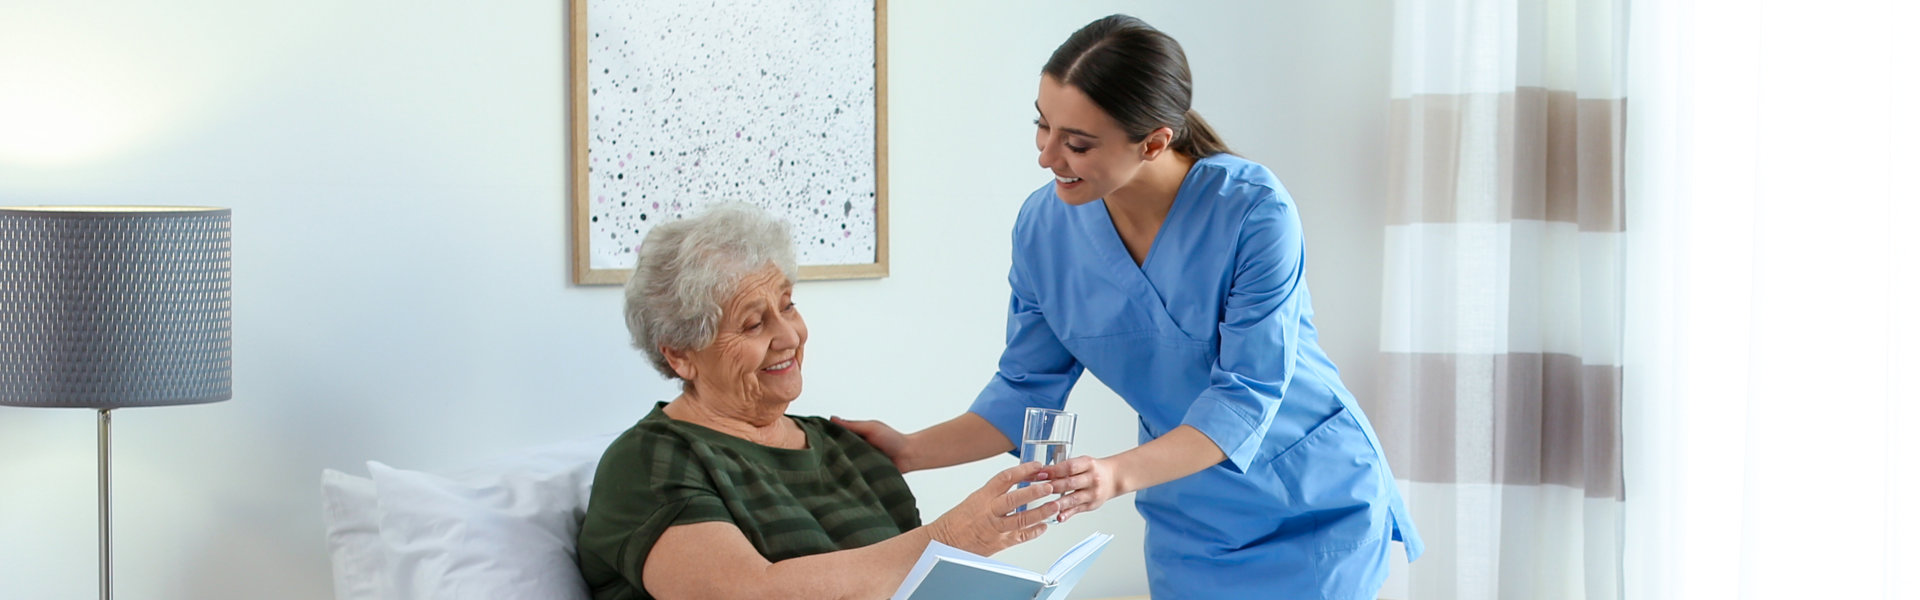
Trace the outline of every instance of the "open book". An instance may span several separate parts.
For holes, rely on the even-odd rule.
[[[1074,546],[1060,557],[1044,575],[990,559],[934,541],[930,543],[891,600],[1064,600],[1113,535],[1095,532]]]

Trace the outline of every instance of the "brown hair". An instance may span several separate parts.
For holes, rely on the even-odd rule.
[[[1194,159],[1231,152],[1217,133],[1191,108],[1192,82],[1184,52],[1178,42],[1137,18],[1116,14],[1094,21],[1074,33],[1056,49],[1043,68],[1043,73],[1066,85],[1074,86],[1119,123],[1132,142],[1139,142],[1155,129],[1168,126],[1174,133],[1171,149]]]

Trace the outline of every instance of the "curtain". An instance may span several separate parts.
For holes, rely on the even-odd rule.
[[[1620,418],[1623,287],[1623,175],[1625,0],[1399,0],[1395,6],[1388,213],[1383,290],[1381,397],[1364,399],[1428,550],[1424,558],[1395,574],[1381,596],[1411,600],[1619,598],[1623,507]]]
[[[1920,51],[1913,28],[1920,11],[1912,0],[1673,1],[1634,6],[1629,87],[1635,105],[1627,137],[1629,222],[1625,408],[1627,497],[1624,589],[1633,599],[1920,599],[1920,513],[1920,230],[1920,197],[1911,182],[1920,169]]]

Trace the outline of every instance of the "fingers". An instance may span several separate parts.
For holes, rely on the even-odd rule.
[[[1095,476],[1091,473],[1085,473],[1054,481],[1056,488],[1062,490],[1062,493],[1068,493],[1091,489],[1095,484]]]
[[[1045,482],[1037,482],[1005,493],[994,499],[989,503],[989,508],[994,515],[1004,515],[1012,513],[1020,507],[1045,497],[1053,493],[1054,488],[1053,484]]]
[[[1013,527],[1012,531],[1016,533],[1032,528],[1045,526],[1046,521],[1061,513],[1057,500],[1024,511],[1015,513],[1007,517]]]
[[[873,430],[874,421],[866,420],[848,420],[837,416],[833,416],[829,419],[834,423],[850,430],[865,437]]]
[[[1020,530],[1012,535],[1015,545],[1036,539],[1046,531],[1047,525],[1043,523],[1026,528]]]
[[[1091,471],[1094,465],[1094,459],[1089,456],[1079,456],[1044,468],[1045,479],[1060,480],[1075,475]]]
[[[1029,462],[1016,465],[1002,471],[989,481],[988,487],[992,488],[996,491],[1004,490],[1018,483],[1035,479],[1035,474],[1040,472],[1044,467],[1038,463]]]

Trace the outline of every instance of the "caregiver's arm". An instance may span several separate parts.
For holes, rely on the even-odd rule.
[[[1078,513],[1095,510],[1112,498],[1187,476],[1222,462],[1227,456],[1212,439],[1192,425],[1181,425],[1162,436],[1132,449],[1101,459],[1085,456],[1075,457],[1046,469],[1048,477],[1054,480],[1057,487],[1068,492],[1059,501],[1061,522]]]
[[[1014,513],[1014,508],[1052,493],[1050,484],[1037,484],[1007,491],[1016,483],[1026,479],[1039,469],[1036,465],[1020,465],[1003,471],[933,523],[870,546],[772,562],[761,556],[735,524],[720,522],[707,522],[673,526],[664,531],[647,556],[641,574],[646,591],[659,600],[704,599],[884,599],[897,588],[931,539],[985,556],[1040,536],[1047,527],[1041,522],[1055,512],[1051,503],[1035,510]]]
[[[903,473],[968,463],[1011,451],[1014,443],[984,418],[973,412],[966,412],[952,419],[912,434],[901,434],[883,422],[866,420],[857,421],[834,418],[834,422],[858,434],[892,459],[896,467]]]

